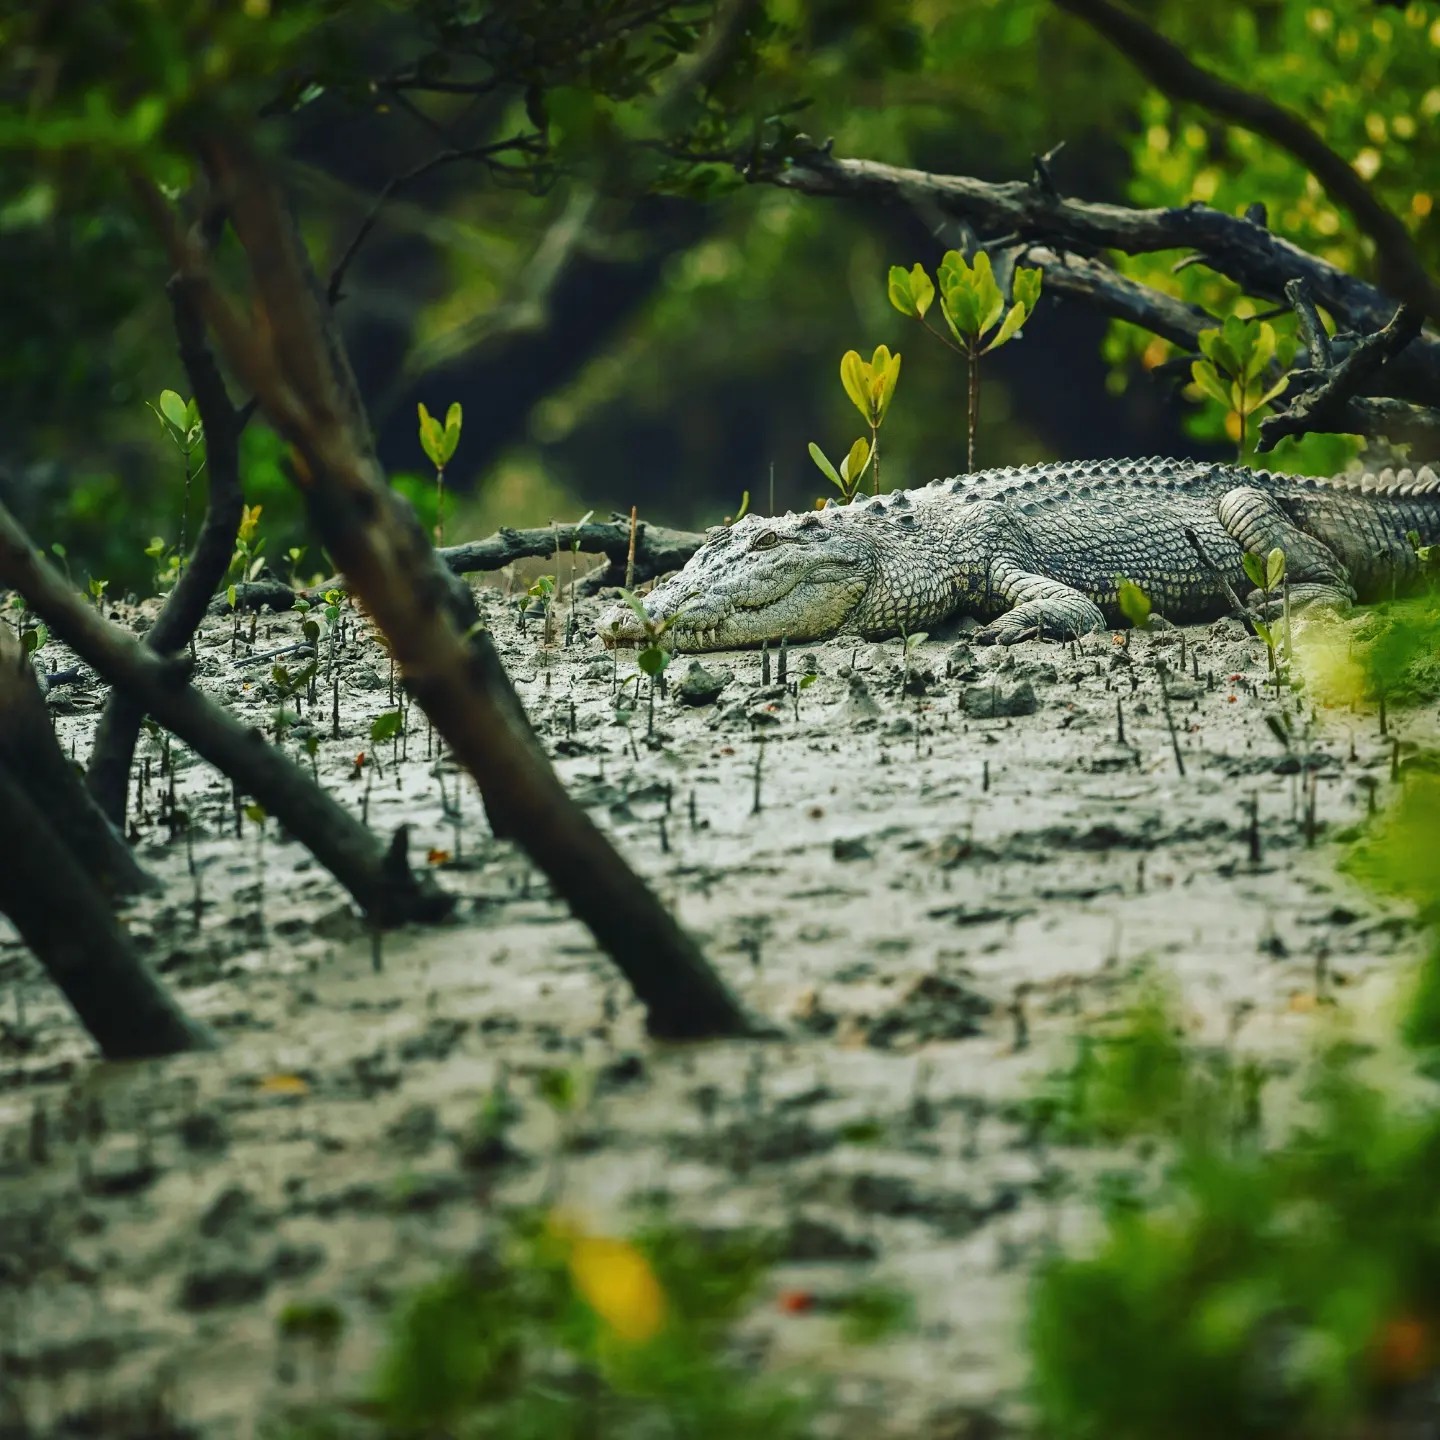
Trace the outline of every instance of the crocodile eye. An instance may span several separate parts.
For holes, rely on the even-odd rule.
[[[773,548],[779,543],[779,538],[775,531],[766,531],[755,538],[751,544],[751,550],[761,550]]]

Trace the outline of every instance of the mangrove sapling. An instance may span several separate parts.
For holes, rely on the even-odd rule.
[[[1205,396],[1225,406],[1227,422],[1237,446],[1237,464],[1244,464],[1251,451],[1249,440],[1249,420],[1286,390],[1289,382],[1288,366],[1293,355],[1293,341],[1283,341],[1284,353],[1276,367],[1278,342],[1275,330],[1268,322],[1230,315],[1221,327],[1202,330],[1196,339],[1204,358],[1192,362],[1191,373],[1195,386]],[[1272,376],[1280,371],[1280,378],[1272,383]]]
[[[1278,700],[1283,674],[1277,658],[1277,628],[1271,616],[1272,595],[1286,581],[1286,558],[1283,550],[1275,546],[1265,558],[1247,551],[1243,556],[1242,563],[1246,574],[1261,594],[1260,610],[1267,618],[1254,620],[1254,630],[1266,647],[1270,674],[1274,680]],[[1287,673],[1290,659],[1287,653],[1286,664]]]
[[[916,648],[928,638],[928,632],[915,632],[911,634],[907,634],[902,631],[902,694],[910,692],[911,667],[913,654]]]
[[[203,470],[206,460],[202,457],[198,466],[193,465],[194,453],[204,445],[204,431],[197,398],[185,402],[174,390],[161,391],[158,404],[150,406],[160,420],[163,430],[182,455],[184,467],[184,484],[181,513],[179,546],[174,553],[176,579],[183,564],[183,557],[188,551],[188,524],[192,480]]]
[[[958,250],[950,250],[942,258],[937,273],[941,312],[954,340],[924,319],[936,294],[936,285],[918,262],[908,271],[897,265],[889,270],[887,292],[892,305],[902,314],[917,320],[927,332],[965,357],[967,363],[968,423],[967,470],[976,471],[975,446],[979,412],[980,358],[1004,345],[1017,335],[1033,311],[1041,293],[1042,273],[1038,268],[1014,267],[1009,308],[993,272],[989,254],[978,250],[972,267]]]
[[[647,743],[654,744],[654,706],[656,686],[661,679],[671,659],[671,652],[661,643],[666,633],[684,611],[684,606],[663,620],[657,622],[650,617],[639,597],[626,588],[620,592],[622,598],[639,620],[646,638],[646,644],[637,653],[637,665],[650,681],[647,732]]]
[[[436,516],[434,532],[436,545],[443,543],[444,473],[458,446],[462,422],[462,406],[457,402],[450,405],[443,428],[422,403],[418,407],[420,445],[436,470]]]
[[[848,504],[854,499],[865,470],[871,459],[870,443],[862,437],[854,442],[850,450],[837,469],[816,443],[810,442],[808,449],[812,459],[825,476],[839,489],[842,501]]]
[[[794,714],[794,718],[798,724],[800,714],[800,696],[803,691],[811,687],[818,680],[818,671],[811,670],[801,675],[797,680],[792,693]]]

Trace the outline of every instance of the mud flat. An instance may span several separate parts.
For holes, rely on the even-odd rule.
[[[1388,784],[1393,750],[1370,715],[1321,714],[1266,685],[1265,650],[1231,623],[1152,634],[974,651],[960,638],[913,647],[834,641],[789,652],[785,686],[755,652],[675,659],[653,716],[632,655],[609,655],[585,637],[596,606],[581,605],[568,649],[494,590],[480,592],[511,672],[566,782],[694,932],[748,1005],[783,1028],[783,1039],[675,1048],[648,1043],[621,981],[515,848],[491,839],[475,790],[437,753],[417,710],[401,737],[372,745],[372,720],[395,709],[385,655],[358,621],[332,659],[322,640],[316,708],[302,704],[283,741],[334,792],[384,832],[408,823],[415,855],[463,898],[451,923],[372,937],[335,883],[292,841],[237,814],[229,784],[180,747],[142,740],[138,854],[167,888],[129,911],[132,926],[185,1005],[222,1034],[220,1053],[140,1065],[103,1065],[7,928],[0,943],[0,1431],[46,1434],[61,1415],[101,1417],[99,1432],[247,1437],[301,1401],[361,1393],[396,1298],[470,1252],[506,1205],[558,1203],[611,1230],[656,1204],[708,1231],[755,1228],[776,1235],[782,1256],[743,1330],[758,1364],[831,1372],[837,1436],[960,1437],[1023,1432],[1025,1375],[1019,1329],[1035,1260],[1087,1232],[1086,1179],[1108,1157],[1046,1144],[1024,1103],[1082,1033],[1114,1016],[1144,973],[1174,988],[1193,1033],[1287,1067],[1330,1013],[1375,1014],[1418,944],[1410,920],[1338,876],[1327,834],[1358,819]],[[272,734],[279,699],[267,654],[301,641],[299,616],[262,618],[253,645],[216,620],[200,641],[196,682]],[[778,1295],[843,1293],[866,1284],[910,1294],[914,1323],[883,1344],[846,1348],[826,1307],[795,1314]],[[287,1303],[324,1297],[346,1320],[333,1364],[297,1364],[275,1325]],[[61,738],[85,755],[102,697],[83,681],[52,692]],[[502,1157],[467,1148],[476,1112],[500,1084],[519,1108]],[[584,1077],[579,1110],[558,1115],[543,1093],[557,1067]],[[1292,724],[1288,747],[1272,732],[1267,712]]]

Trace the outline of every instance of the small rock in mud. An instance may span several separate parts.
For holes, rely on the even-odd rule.
[[[921,977],[906,989],[897,1004],[865,1025],[867,1043],[878,1048],[889,1048],[898,1044],[923,1044],[931,1041],[962,1039],[981,1033],[981,1022],[994,1008],[987,999],[954,979],[932,973]]]
[[[202,1235],[211,1239],[223,1236],[236,1238],[253,1228],[257,1219],[255,1203],[251,1194],[241,1186],[231,1185],[221,1190],[201,1216],[198,1227]]]
[[[433,1104],[417,1103],[406,1108],[388,1128],[386,1134],[391,1145],[398,1153],[412,1157],[423,1155],[433,1146],[440,1134],[439,1114]]]
[[[224,1151],[230,1142],[224,1116],[217,1112],[200,1110],[192,1112],[181,1119],[177,1128],[180,1140],[187,1150],[215,1153]]]
[[[264,1266],[257,1262],[234,1260],[202,1263],[187,1273],[182,1280],[178,1300],[183,1309],[193,1312],[243,1304],[260,1298],[268,1290],[270,1279]]]
[[[725,687],[733,678],[733,672],[727,669],[710,670],[697,661],[692,661],[685,673],[674,687],[677,698],[683,704],[697,707],[714,703]]]
[[[1038,700],[1033,687],[1028,680],[1022,680],[1017,684],[1008,688],[995,684],[980,684],[967,687],[962,698],[966,713],[973,718],[995,718],[1035,714],[1038,709]]]
[[[852,723],[860,720],[877,718],[881,713],[879,705],[875,702],[865,681],[858,673],[852,673],[849,679],[848,692],[842,704],[842,719]]]
[[[1056,666],[1051,662],[1025,659],[1016,661],[1012,674],[1016,680],[1031,680],[1041,683],[1055,683],[1059,677]]]
[[[980,672],[973,649],[967,644],[954,645],[946,659],[946,675],[951,678],[972,679]]]
[[[150,1187],[160,1172],[150,1155],[134,1139],[117,1139],[106,1142],[92,1152],[84,1188],[89,1194],[113,1197],[133,1194]]]
[[[851,1237],[838,1228],[824,1221],[804,1215],[795,1215],[782,1241],[781,1252],[784,1259],[793,1262],[841,1261],[846,1260],[873,1260],[877,1250],[873,1243],[863,1238]]]

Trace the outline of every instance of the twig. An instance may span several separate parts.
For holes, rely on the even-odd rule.
[[[1232,612],[1252,637],[1257,635],[1253,620],[1222,570],[1209,555],[1195,530],[1187,525],[1182,532],[1200,560],[1214,575],[1219,581],[1232,608]]]
[[[332,306],[340,301],[345,273],[378,221],[386,204],[400,190],[439,168],[463,160],[488,160],[499,154],[514,150],[533,152],[543,138],[537,133],[521,133],[484,145],[448,149],[432,156],[409,171],[391,178],[382,188],[331,273],[326,289],[326,297]]]
[[[1312,295],[1309,283],[1303,279],[1295,279],[1286,283],[1285,294],[1297,318],[1297,327],[1310,359],[1311,368],[1318,371],[1330,369],[1333,362],[1329,336],[1320,317]]]
[[[629,538],[628,543],[625,576],[625,589],[633,589],[634,584],[637,523],[637,507],[632,505],[630,512],[629,525]]]
[[[1399,307],[1387,325],[1356,343],[1344,359],[1330,368],[1324,381],[1298,395],[1286,409],[1266,418],[1259,427],[1258,449],[1269,450],[1282,437],[1320,431],[1330,432],[1345,429],[1347,420],[1361,411],[1352,412],[1349,407],[1356,391],[1420,334],[1422,323],[1421,311],[1408,304]]]

